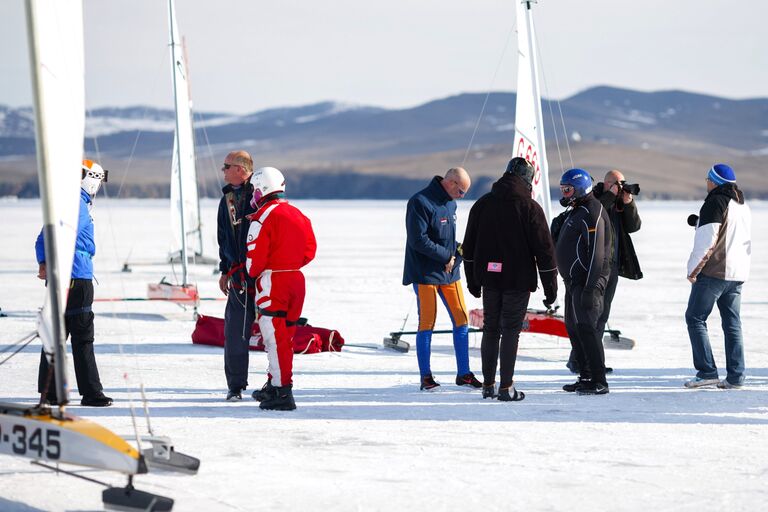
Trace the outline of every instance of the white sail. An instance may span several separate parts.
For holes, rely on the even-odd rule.
[[[38,173],[43,211],[47,274],[48,278],[48,296],[40,318],[39,333],[48,353],[56,352],[56,387],[66,395],[66,371],[64,343],[63,316],[71,275],[80,204],[80,189],[85,116],[84,80],[83,18],[82,3],[78,1],[64,2],[53,0],[29,0],[27,4],[30,58],[34,92]]]
[[[200,224],[199,203],[195,162],[194,141],[192,125],[187,69],[180,41],[173,0],[169,0],[169,26],[173,85],[176,121],[171,182],[171,209],[173,242],[172,255],[180,254],[184,272],[183,284],[187,284],[186,267],[189,250],[193,254],[202,254]]]
[[[542,205],[549,223],[552,219],[548,174],[538,70],[535,33],[532,15],[532,5],[536,0],[518,0],[517,11],[518,53],[518,72],[516,106],[514,156],[524,157],[534,165],[536,172],[534,177],[532,195],[534,199]]]

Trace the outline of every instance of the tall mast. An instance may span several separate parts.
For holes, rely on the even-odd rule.
[[[173,86],[175,113],[176,162],[179,167],[182,165],[182,157],[180,140],[179,121],[179,109],[177,91],[177,66],[183,66],[180,55],[178,55],[179,50],[175,32],[176,25],[174,4],[173,0],[169,0],[169,25],[172,67]],[[184,205],[184,187],[182,174],[179,169],[178,175],[179,185],[179,209],[181,232],[182,286],[188,285],[187,254],[187,246]]]

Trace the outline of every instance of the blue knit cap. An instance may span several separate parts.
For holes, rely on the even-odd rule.
[[[736,177],[734,172],[730,166],[723,164],[715,164],[709,171],[707,177],[708,179],[718,186],[728,183],[736,183]]]

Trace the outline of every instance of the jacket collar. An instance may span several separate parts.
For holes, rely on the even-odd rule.
[[[523,179],[515,175],[505,173],[502,177],[497,180],[492,186],[491,194],[504,200],[509,200],[519,198],[531,198],[531,193]]]
[[[439,176],[434,176],[432,180],[428,186],[426,190],[433,200],[440,204],[446,204],[453,199],[442,186],[443,177]]]
[[[730,198],[736,200],[740,204],[744,204],[744,197],[742,191],[738,188],[736,184],[730,183],[725,183],[725,184],[718,186],[710,191],[707,196],[707,200],[708,199],[717,195],[724,195]]]

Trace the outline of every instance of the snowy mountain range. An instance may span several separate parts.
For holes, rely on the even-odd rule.
[[[488,94],[461,94],[405,109],[387,109],[327,102],[295,107],[275,108],[252,113],[196,113],[194,121],[199,156],[205,154],[217,161],[232,148],[246,148],[260,161],[268,161],[285,169],[310,173],[314,177],[327,174],[389,179],[408,177],[420,180],[463,159],[476,175],[495,176],[509,155],[514,131],[515,93]],[[632,169],[633,173],[653,173],[650,164],[682,176],[714,161],[730,161],[747,175],[757,177],[768,160],[768,98],[734,100],[679,91],[645,92],[597,86],[561,101],[545,101],[543,106],[551,172],[559,173],[566,167],[581,165],[599,174],[610,168]],[[88,113],[86,151],[93,153],[97,147],[101,158],[117,169],[120,162],[131,160],[135,182],[168,180],[157,173],[158,166],[167,168],[172,146],[174,124],[172,111],[146,107],[95,109]],[[0,107],[0,181],[5,181],[2,169],[8,169],[10,161],[24,161],[35,156],[32,109]],[[756,195],[768,195],[768,185],[756,179]],[[476,127],[472,148],[466,149]],[[683,188],[671,196],[685,195]]]

